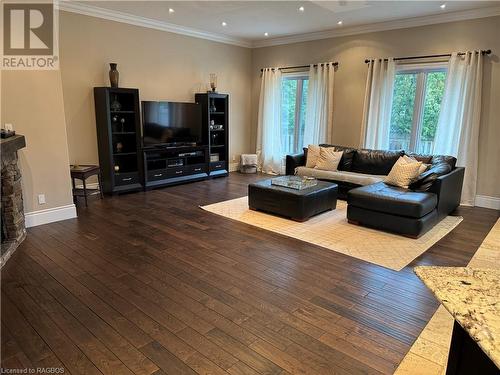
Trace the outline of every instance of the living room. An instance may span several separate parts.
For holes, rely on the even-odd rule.
[[[1,85],[2,167],[2,370],[51,370],[72,373],[200,373],[261,374],[394,373],[437,374],[498,372],[498,292],[500,181],[500,105],[500,4],[495,1],[362,2],[358,1],[180,2],[158,1],[60,1],[51,9],[51,54],[2,50]],[[33,15],[20,22],[19,12],[44,15],[45,8],[19,1],[2,3],[4,33],[14,33],[17,24],[31,25],[23,38],[45,42]],[[48,66],[30,66],[34,54]],[[469,304],[479,317],[463,309]]]

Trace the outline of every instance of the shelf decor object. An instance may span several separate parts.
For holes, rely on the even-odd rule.
[[[122,107],[118,99],[118,97],[117,95],[113,95],[113,98],[110,105],[110,110],[114,112],[118,112],[120,111]]]
[[[103,193],[108,194],[115,194],[133,191],[143,190],[143,169],[142,152],[137,152],[142,148],[141,135],[139,100],[139,89],[100,87],[94,87],[94,94],[99,159],[102,177]],[[115,104],[119,103],[119,109]]]
[[[118,88],[119,80],[119,73],[117,70],[117,64],[115,63],[110,63],[110,69],[109,74],[110,84],[112,88]]]
[[[211,73],[210,76],[210,86],[212,90],[212,93],[216,93],[217,81],[217,75],[215,73]]]

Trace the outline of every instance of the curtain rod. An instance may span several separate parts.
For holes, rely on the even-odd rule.
[[[415,59],[436,58],[445,57],[451,57],[451,52],[446,54],[426,55],[418,56],[400,57],[394,58],[394,61],[408,60]],[[487,49],[489,50],[481,50],[482,55],[488,55],[492,53],[491,49]],[[369,63],[371,61],[378,60],[376,59],[365,59],[365,63]],[[459,56],[465,55],[465,52],[459,52],[458,55],[461,55]],[[384,61],[388,61],[388,59],[386,58],[382,60]]]
[[[308,68],[311,66],[309,65],[303,65],[299,66],[291,66],[287,67],[271,68],[272,69],[284,70],[285,69],[295,69],[304,68]],[[321,63],[319,64],[313,64],[314,68],[315,67],[319,65],[325,65],[330,63]],[[337,62],[333,62],[333,66],[336,67],[338,67],[339,63]],[[264,69],[260,69],[260,70],[262,73]]]

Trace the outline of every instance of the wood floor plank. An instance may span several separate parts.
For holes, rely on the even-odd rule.
[[[215,328],[206,334],[208,337],[218,343],[220,346],[229,351],[240,360],[263,375],[274,375],[280,373],[282,369],[272,362],[251,349],[252,343],[249,348],[237,340],[228,335],[218,328]],[[259,341],[257,340],[253,342]]]
[[[147,375],[159,369],[155,365],[139,352],[126,338],[122,336],[109,325],[100,317],[106,318],[108,314],[113,314],[112,310],[106,307],[104,303],[97,298],[89,291],[49,260],[37,255],[37,260],[46,271],[55,278],[55,280],[43,274],[39,274],[38,279],[39,285],[43,285],[45,290],[50,294],[50,299],[57,302],[76,318],[76,320],[105,345],[125,366],[136,374]],[[32,266],[29,271],[32,276],[36,276],[36,272]],[[92,311],[91,306],[97,309],[98,315]],[[87,303],[85,306],[76,296],[77,296]],[[63,288],[59,281],[67,287]],[[58,306],[54,302],[53,306]],[[40,290],[36,287],[36,291]],[[101,308],[96,308],[96,305]]]
[[[81,374],[119,373],[160,374],[369,374],[392,373],[439,305],[411,268],[417,265],[466,265],[498,217],[498,211],[479,208],[460,207],[455,213],[465,218],[456,229],[399,272],[387,269],[301,241],[203,211],[197,207],[246,195],[248,183],[267,177],[263,175],[243,175],[232,172],[229,177],[91,201],[88,208],[78,207],[78,218],[31,228],[26,239],[2,270],[2,366],[65,367],[66,373]]]
[[[44,340],[55,354],[69,371],[74,374],[102,374],[97,368],[87,357],[60,329],[52,320],[31,298],[22,288],[9,286],[2,282],[2,291],[6,293],[2,298],[3,303],[13,303],[15,299],[15,304],[37,332]]]
[[[35,329],[27,322],[23,315],[12,302],[8,299],[2,300],[1,308],[1,313],[2,327],[6,327],[2,331],[2,339],[10,334],[12,340],[15,340],[16,346],[19,345],[30,360],[35,363],[49,356],[52,352],[51,350],[39,335]]]
[[[158,364],[159,367],[168,374],[190,375],[194,375],[197,373],[193,370],[182,361],[172,354],[167,350],[159,343],[154,341],[146,345],[141,349],[143,353],[149,357],[153,361]]]

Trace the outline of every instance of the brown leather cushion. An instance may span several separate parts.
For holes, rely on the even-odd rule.
[[[431,187],[436,179],[440,176],[451,172],[452,168],[449,164],[443,161],[439,163],[430,165],[432,167],[420,175],[418,177],[415,181],[410,184],[409,189],[413,190],[424,191],[428,191]]]
[[[433,165],[443,163],[443,162],[448,164],[451,168],[452,171],[456,166],[457,159],[455,157],[446,155],[436,155],[432,157],[432,163]]]
[[[356,151],[353,158],[351,171],[360,173],[380,175],[388,175],[394,164],[404,153],[404,151],[385,151],[377,150],[361,149]]]
[[[420,161],[425,164],[431,164],[431,161],[433,157],[433,155],[429,155],[419,154],[411,152],[405,152],[405,153],[407,156],[415,158],[418,161]]]
[[[357,207],[390,214],[407,217],[420,218],[434,210],[437,204],[437,198],[436,194],[427,192],[415,192],[407,189],[391,186],[379,181],[378,183],[353,189],[348,192],[348,204]]]

